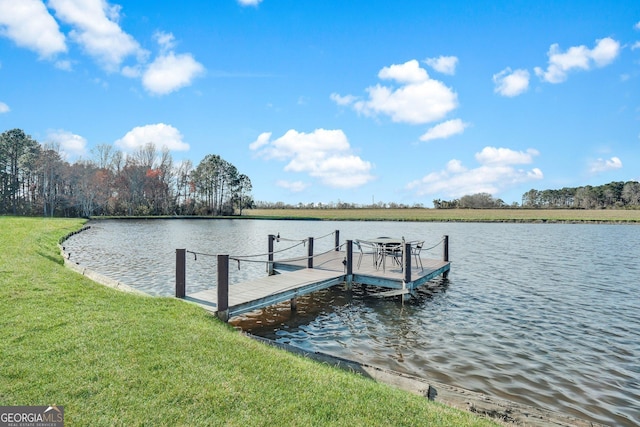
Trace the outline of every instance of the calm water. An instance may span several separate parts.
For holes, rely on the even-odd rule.
[[[416,223],[219,220],[92,221],[91,228],[64,243],[74,261],[154,295],[174,295],[175,248],[198,252],[197,258],[190,254],[187,263],[187,293],[215,287],[215,254],[245,255],[266,253],[268,234],[280,234],[282,238],[299,239],[323,236],[340,229],[341,241],[385,235],[425,240],[427,247],[439,242],[443,235],[449,235],[452,269],[448,280],[436,279],[409,302],[372,296],[376,289],[357,286],[350,293],[338,287],[299,300],[297,313],[291,313],[286,304],[246,316],[236,322],[248,331],[313,351],[319,351],[423,377],[504,398],[611,425],[640,425],[640,226],[619,225]],[[263,262],[232,264],[230,283],[265,275]],[[333,235],[316,241],[316,251],[328,250],[333,244]],[[298,245],[290,254],[303,255],[307,249]],[[292,245],[296,242],[280,241],[276,251]],[[432,251],[434,258],[441,258],[442,245]]]

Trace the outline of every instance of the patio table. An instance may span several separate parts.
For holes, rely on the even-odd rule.
[[[402,257],[402,252],[404,249],[404,245],[405,241],[404,238],[382,237],[378,237],[376,238],[368,239],[367,241],[376,245],[377,246],[378,254],[376,267],[378,268],[381,263],[384,271],[385,267],[385,257],[388,255],[392,256],[395,263],[402,267],[402,262],[398,260],[398,256]]]

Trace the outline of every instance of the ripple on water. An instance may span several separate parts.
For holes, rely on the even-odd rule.
[[[65,245],[76,262],[155,295],[173,295],[175,248],[185,248],[203,254],[187,258],[187,293],[210,288],[215,285],[215,259],[204,254],[264,254],[268,233],[294,238],[323,235],[340,228],[341,240],[386,235],[438,241],[443,234],[450,235],[452,269],[448,280],[433,281],[428,288],[420,288],[410,302],[372,297],[375,288],[356,286],[350,292],[338,287],[298,299],[298,312],[291,312],[287,303],[248,314],[234,322],[251,332],[312,351],[324,352],[545,408],[592,421],[613,425],[640,425],[640,304],[638,279],[640,271],[640,226],[540,224],[493,224],[246,221],[119,221],[91,222],[92,228],[71,238]],[[241,269],[231,268],[231,283],[265,275],[263,264],[242,264]],[[430,252],[439,257],[439,249]]]

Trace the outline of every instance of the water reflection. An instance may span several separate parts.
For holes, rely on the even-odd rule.
[[[435,281],[417,291],[414,299],[403,303],[400,298],[377,298],[375,288],[355,285],[351,291],[337,287],[298,299],[298,311],[291,312],[288,304],[271,307],[235,320],[246,330],[309,350],[324,352],[529,404],[563,412],[583,419],[614,425],[640,425],[640,305],[639,292],[640,227],[613,225],[398,223],[347,222],[217,221],[119,221],[94,222],[90,231],[74,236],[67,244],[74,260],[126,283],[157,295],[173,295],[175,249],[180,247],[203,253],[253,254],[266,252],[268,233],[294,238],[324,235],[339,228],[342,241],[378,235],[402,236],[436,243],[445,234],[450,235],[450,256],[453,262],[449,280]],[[215,282],[215,259],[201,256],[187,260],[187,292],[212,287]],[[264,264],[243,264],[240,270],[232,268],[231,283],[265,275]],[[329,249],[334,241],[316,241],[318,251]],[[441,258],[437,248],[431,257]]]

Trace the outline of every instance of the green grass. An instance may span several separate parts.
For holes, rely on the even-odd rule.
[[[244,336],[193,305],[171,298],[156,298],[127,294],[99,285],[64,267],[56,245],[60,237],[83,226],[81,220],[0,217],[0,321],[0,405],[64,405],[66,425],[177,426],[219,425],[244,426],[296,425],[303,426],[400,426],[431,425],[470,426],[495,425],[490,422],[353,374],[267,346]]]
[[[378,220],[401,221],[432,221],[445,222],[450,221],[473,222],[562,222],[595,223],[605,222],[618,223],[640,223],[640,209],[634,210],[612,210],[544,209],[377,209],[363,208],[361,209],[254,209],[245,211],[242,215],[259,218],[343,220]]]

